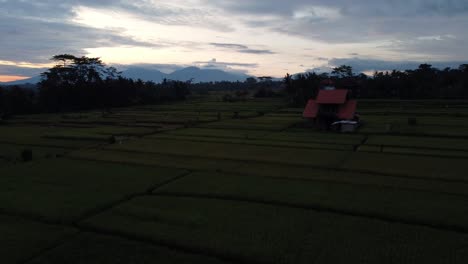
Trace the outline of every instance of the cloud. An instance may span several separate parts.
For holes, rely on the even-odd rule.
[[[131,68],[141,68],[149,70],[156,70],[160,71],[164,73],[171,73],[177,70],[183,69],[184,68],[188,66],[189,65],[173,64],[157,64],[143,63],[139,63],[139,64],[119,65],[114,65],[117,69],[122,70],[122,71]]]
[[[2,48],[0,51],[0,60],[17,61],[42,62],[46,61],[53,55],[62,53],[81,54],[85,54],[84,49],[88,48],[103,47],[130,46],[161,47],[159,44],[136,40],[134,38],[122,35],[118,30],[104,29],[98,29],[74,24],[67,22],[54,22],[30,19],[28,18],[0,16],[0,45]]]
[[[213,60],[203,61],[197,61],[193,62],[193,64],[210,65],[226,66],[243,67],[256,67],[259,65],[256,63],[246,63],[228,62],[224,62],[218,61],[215,59],[211,59]]]
[[[272,51],[267,49],[252,49],[245,45],[240,44],[228,43],[210,43],[210,45],[219,48],[227,49],[236,51],[236,52],[252,54],[274,54],[276,53]]]
[[[213,59],[206,61],[196,61],[192,63],[197,67],[208,69],[214,69],[240,74],[247,74],[249,69],[252,69],[258,67],[258,63],[246,63],[232,62],[218,61],[217,59],[213,58]]]
[[[265,65],[281,64],[279,60],[288,61],[294,56],[293,65],[304,64],[311,52],[305,52],[304,47],[314,47],[315,57],[322,56],[331,57],[335,56],[366,57],[374,60],[375,67],[381,67],[378,63],[386,60],[406,62],[423,61],[445,61],[468,60],[468,36],[465,32],[468,25],[468,0],[401,0],[381,1],[359,0],[275,0],[253,1],[225,0],[173,0],[169,2],[153,0],[0,0],[0,60],[45,63],[53,55],[61,53],[71,53],[85,56],[90,49],[118,47],[145,47],[153,50],[171,48],[171,55],[164,54],[165,61],[180,61],[176,54],[183,52],[187,60],[184,64],[190,65],[191,61],[210,56],[210,50],[216,49],[217,55],[222,52],[231,53],[264,55],[277,54],[273,56],[263,56],[259,63],[230,62],[199,62],[207,67],[218,67],[252,69]],[[112,28],[112,23],[98,28],[93,22],[80,24],[78,17],[86,9],[96,11],[96,20],[104,12],[114,19],[123,17],[149,25],[141,36],[130,30]],[[321,53],[326,45],[340,50],[339,54]],[[289,45],[287,41],[299,40]],[[320,58],[324,64],[328,58]],[[163,40],[167,34],[172,36]],[[168,63],[167,70],[171,69]],[[255,43],[247,44],[237,42]]]
[[[419,16],[438,15],[450,16],[468,13],[468,3],[464,0],[403,0],[381,1],[357,0],[353,1],[343,0],[292,0],[286,1],[280,0],[258,1],[219,0],[204,0],[202,2],[225,9],[244,14],[274,14],[284,16],[291,16],[298,10],[305,10],[305,8],[313,6],[323,8],[320,10],[327,10],[327,8],[334,8],[339,10],[341,14],[350,15],[362,15],[379,17],[384,16],[402,16],[415,15]]]
[[[458,54],[468,54],[468,46],[464,44],[468,37],[465,32],[468,21],[468,1],[464,0],[403,0],[379,1],[359,0],[355,1],[341,0],[292,0],[288,1],[276,0],[265,1],[205,0],[204,2],[223,9],[242,17],[242,21],[250,28],[256,28],[328,43],[341,44],[375,43],[376,48],[382,42],[397,41],[404,41],[408,39],[423,36],[439,36],[450,35],[459,39],[456,45]],[[437,47],[426,42],[419,45],[418,52],[429,56],[435,49],[443,56],[444,47]],[[404,52],[414,52],[412,44],[402,43],[399,48]],[[446,51],[445,54],[454,54],[455,52]]]
[[[53,0],[42,1],[38,0],[26,0],[22,1],[4,0],[0,2],[0,47],[0,60],[8,60],[36,62],[44,62],[51,56],[59,53],[86,54],[85,49],[105,47],[143,47],[160,48],[170,46],[169,44],[157,44],[150,41],[143,41],[127,35],[120,29],[98,28],[77,23],[73,21],[80,7],[87,7],[114,12],[124,12],[136,17],[157,23],[168,25],[186,25],[210,28],[226,31],[233,30],[222,22],[214,20],[210,10],[173,4],[156,3],[152,1],[142,0],[127,1],[121,0],[112,1],[104,0],[97,1],[85,0],[68,0],[63,1]]]
[[[248,47],[244,45],[228,43],[210,43],[210,45],[217,47],[223,48],[234,49],[248,49]]]

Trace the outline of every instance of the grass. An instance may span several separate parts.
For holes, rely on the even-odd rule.
[[[291,164],[304,164],[322,166],[334,166],[349,153],[344,151],[324,150],[316,150],[282,147],[259,146],[245,145],[237,145],[221,143],[201,142],[162,140],[153,139],[149,140],[145,139],[140,140],[133,141],[118,145],[113,145],[105,148],[111,150],[116,150],[167,154],[219,159],[228,159],[244,161],[277,162]],[[294,156],[294,159],[289,158]]]
[[[433,179],[420,177],[400,176],[398,175],[394,176],[371,173],[366,173],[348,170],[322,169],[307,167],[303,167],[291,165],[264,163],[247,163],[230,170],[223,170],[223,172],[245,175],[249,175],[254,177],[258,176],[282,179],[289,179],[305,181],[316,181],[336,183],[342,183],[354,185],[365,185],[374,186],[378,188],[384,187],[402,189],[431,192],[446,193],[465,196],[468,194],[468,183],[441,181],[437,179]]]
[[[149,245],[145,243],[133,241],[111,236],[92,234],[94,233],[83,233],[28,263],[29,264],[103,264],[128,263],[149,264],[153,263],[164,264],[184,264],[197,263],[218,264],[227,263],[215,258],[189,253],[185,253],[167,248],[157,246]]]
[[[222,102],[222,93],[213,93],[206,97],[196,97],[181,103],[127,107],[103,111],[17,116],[2,123],[0,130],[0,263],[77,263],[220,263],[224,260],[240,263],[468,263],[468,185],[466,155],[468,151],[468,109],[465,102],[425,101],[361,100],[358,107],[366,124],[354,134],[323,132],[303,125],[302,108],[286,108],[283,99],[249,99],[237,102]],[[11,161],[25,148],[33,149],[33,161],[27,163]],[[408,125],[408,118],[416,118],[416,125]],[[118,138],[116,144],[108,144],[111,136]],[[232,119],[236,111],[241,119]]]
[[[96,210],[107,206],[132,194],[144,192],[154,186],[182,174],[184,170],[141,167],[84,161],[77,161],[66,159],[47,160],[19,166],[7,166],[0,169],[0,210],[55,222],[68,222],[76,220]]]
[[[147,196],[135,199],[86,221],[81,225],[89,227],[103,229],[107,232],[123,234],[177,247],[235,259],[272,263],[308,263],[312,260],[322,263],[416,263],[441,263],[448,259],[460,258],[468,244],[468,237],[427,228],[355,217],[324,213],[307,210],[244,202],[211,199],[167,197],[161,196],[151,197]]]
[[[157,194],[184,195],[199,197],[222,197],[227,199],[265,202],[275,204],[303,207],[346,214],[388,219],[411,223],[420,223],[424,225],[443,226],[468,230],[468,215],[461,209],[468,203],[468,196],[456,196],[452,194],[429,192],[419,189],[409,189],[405,186],[386,186],[355,184],[309,180],[279,179],[251,176],[238,176],[226,174],[219,174],[196,173],[156,190]],[[434,214],[435,210],[439,214]]]
[[[468,180],[466,173],[467,165],[465,159],[459,158],[452,158],[430,157],[411,155],[404,155],[383,153],[363,152],[357,152],[350,155],[347,160],[343,162],[341,167],[347,169],[366,171],[373,172],[413,176],[443,180],[466,181]]]
[[[165,132],[164,135],[185,136],[203,137],[214,138],[233,138],[244,139],[248,138],[249,139],[260,138],[264,136],[267,132],[263,131],[247,130],[237,130],[215,129],[200,128],[196,127],[198,128],[193,128],[183,129]],[[159,138],[159,134],[155,136]]]
[[[68,157],[80,160],[88,160],[103,161],[133,165],[156,166],[185,169],[200,170],[232,170],[246,163],[242,161],[229,160],[225,159],[215,159],[192,156],[184,156],[153,153],[135,152],[127,152],[107,150],[86,150],[84,151],[75,152],[68,156]]]
[[[33,160],[38,159],[50,158],[54,157],[58,155],[63,155],[72,149],[60,147],[40,147],[36,146],[20,145],[4,144],[0,143],[0,155],[3,159],[12,162],[22,162],[22,158],[21,154],[23,150],[28,149],[32,151],[33,156]]]
[[[76,229],[64,227],[49,225],[35,222],[16,217],[0,215],[0,248],[1,262],[6,264],[13,263],[20,263],[42,253],[45,250],[56,245],[58,243],[67,238],[72,236],[76,233]]]
[[[283,132],[271,133],[265,136],[265,139],[277,141],[293,142],[304,143],[321,143],[325,144],[348,145],[355,145],[361,143],[365,136],[354,134],[343,134],[331,133],[319,132],[308,130],[303,130],[303,132]]]
[[[366,144],[376,145],[393,146],[405,147],[424,148],[444,149],[449,150],[468,150],[468,139],[443,138],[423,137],[388,136],[379,135],[377,136],[370,136]]]
[[[312,149],[339,150],[353,150],[353,145],[345,144],[326,143],[314,142],[300,142],[280,141],[248,138],[248,135],[245,139],[233,138],[212,137],[202,136],[185,136],[162,134],[156,135],[151,137],[159,140],[163,139],[168,140],[182,141],[203,142],[223,143],[248,145],[265,146],[283,147],[294,148]]]

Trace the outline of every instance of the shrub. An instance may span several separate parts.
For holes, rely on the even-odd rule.
[[[415,118],[408,118],[408,125],[412,126],[416,126],[417,124],[417,119]]]
[[[117,141],[116,137],[113,135],[109,137],[108,142],[110,144],[115,144]]]
[[[23,149],[21,153],[21,157],[24,162],[27,162],[32,161],[33,157],[32,150],[30,149]]]

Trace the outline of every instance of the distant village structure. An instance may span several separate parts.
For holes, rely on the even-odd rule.
[[[359,127],[360,123],[359,117],[356,113],[357,101],[350,98],[351,94],[348,89],[336,89],[332,81],[325,81],[322,85],[322,87],[319,91],[317,97],[309,100],[303,113],[303,117],[313,122],[318,128],[343,132],[354,132]]]

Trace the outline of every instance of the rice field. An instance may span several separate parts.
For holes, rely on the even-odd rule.
[[[171,104],[140,106],[88,112],[15,116],[0,125],[0,263],[44,264],[49,263],[332,263],[468,263],[468,104],[460,101],[416,101],[362,100],[358,106],[364,125],[354,134],[340,134],[312,129],[301,117],[302,109],[288,107],[282,99],[250,99],[240,102],[223,102],[219,95]]]

